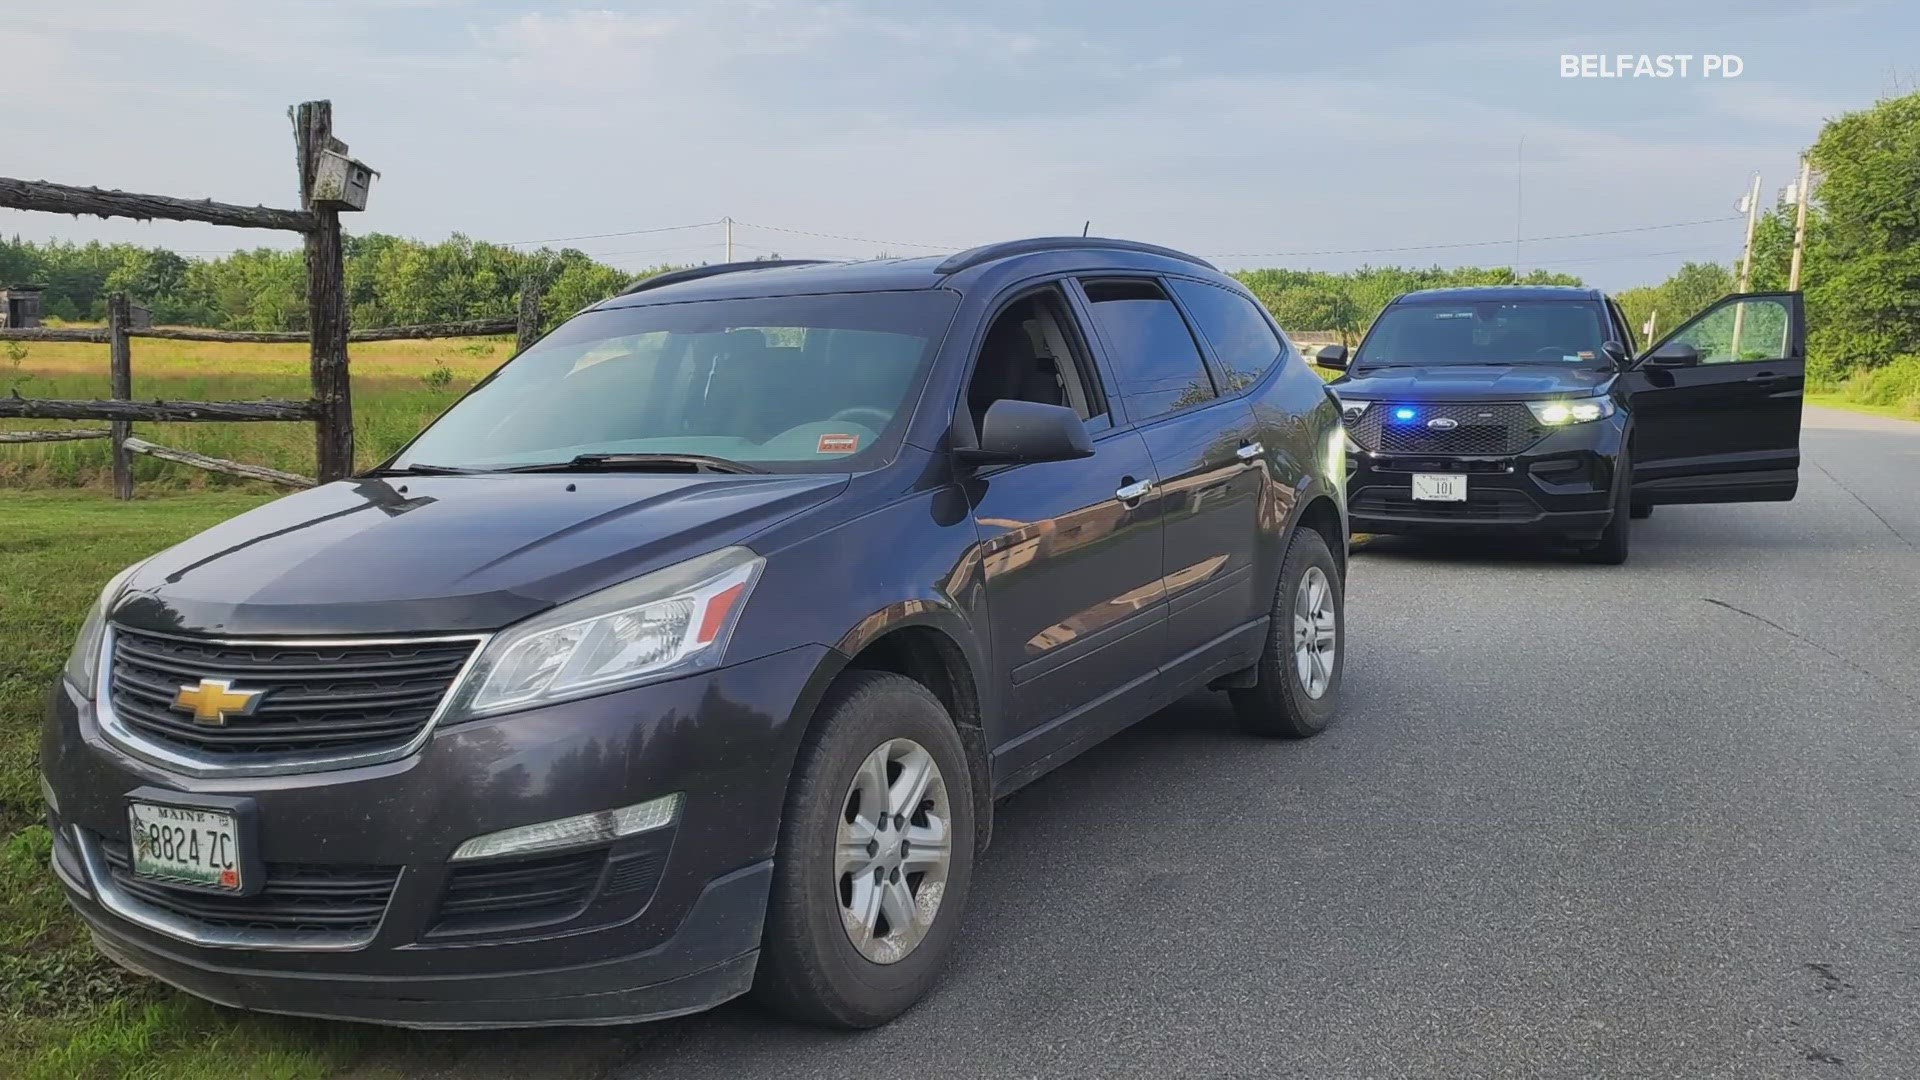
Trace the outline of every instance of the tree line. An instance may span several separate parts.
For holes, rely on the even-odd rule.
[[[45,314],[66,321],[104,320],[108,294],[121,291],[150,308],[155,323],[237,330],[305,330],[307,317],[305,264],[302,252],[267,248],[238,251],[217,259],[190,259],[170,250],[126,244],[32,242],[0,239],[0,282],[43,285]],[[531,278],[545,285],[544,316],[553,323],[639,279],[670,268],[660,267],[634,274],[601,264],[577,249],[523,251],[458,235],[433,244],[376,233],[344,238],[347,295],[352,325],[366,328],[514,316],[522,281]]]

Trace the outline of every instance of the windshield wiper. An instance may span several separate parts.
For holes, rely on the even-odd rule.
[[[764,469],[746,463],[706,455],[658,453],[597,453],[578,455],[567,461],[508,467],[499,471],[514,472],[612,471],[684,471],[735,474],[765,473]]]
[[[366,475],[373,476],[417,475],[466,475],[487,471],[478,469],[422,463],[413,463],[405,466],[375,470]]]

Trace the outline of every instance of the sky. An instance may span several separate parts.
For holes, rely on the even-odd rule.
[[[1911,0],[1817,5],[1713,0],[1304,4],[1231,0],[979,0],[961,5],[889,0],[703,0],[687,3],[460,0],[64,0],[25,8],[0,15],[0,175],[253,204],[295,205],[289,104],[331,98],[337,136],[379,173],[367,212],[349,215],[346,227],[437,240],[455,232],[499,243],[562,241],[622,268],[723,259],[726,217],[734,219],[735,257],[920,255],[1018,236],[1092,233],[1175,245],[1233,269],[1265,265],[1340,270],[1364,264],[1515,265],[1565,271],[1608,289],[1658,281],[1686,260],[1732,260],[1742,244],[1736,203],[1756,171],[1771,202],[1826,119],[1920,86],[1920,5]],[[85,220],[0,209],[0,234],[34,239],[125,240],[210,256],[239,247],[293,245],[293,235],[184,224]],[[1691,54],[1687,78],[1563,78],[1562,54]],[[1739,77],[1701,76],[1705,54],[1740,56]]]

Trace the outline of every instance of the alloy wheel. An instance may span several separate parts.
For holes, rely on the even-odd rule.
[[[1297,588],[1293,612],[1293,655],[1297,675],[1308,697],[1317,700],[1325,694],[1331,682],[1337,645],[1338,629],[1331,584],[1320,567],[1311,565],[1303,575]]]

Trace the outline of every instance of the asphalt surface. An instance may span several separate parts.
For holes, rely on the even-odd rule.
[[[1330,732],[1306,743],[1261,742],[1237,734],[1222,697],[1199,695],[1100,747],[1003,803],[948,978],[922,1006],[883,1030],[848,1036],[790,1026],[738,1002],[703,1016],[594,1036],[612,1077],[1342,1076],[1920,1077],[1920,425],[1809,409],[1800,495],[1792,504],[1663,508],[1636,526],[1630,565],[1595,568],[1521,546],[1501,551],[1383,538],[1356,556],[1350,583],[1344,714]]]

